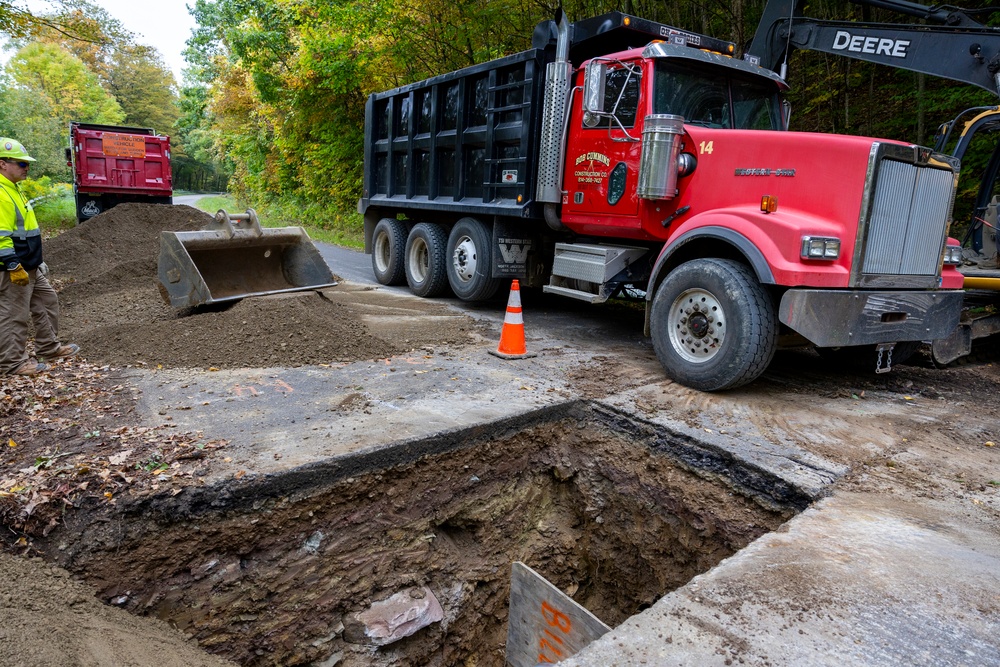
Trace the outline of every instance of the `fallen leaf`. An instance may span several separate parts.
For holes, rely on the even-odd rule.
[[[984,443],[984,446],[989,447],[994,447],[995,445],[996,444],[992,441],[986,441],[988,442]]]
[[[9,439],[8,442],[8,446],[12,448],[17,447],[17,443],[12,439]]]
[[[124,450],[110,457],[109,458],[109,462],[113,465],[120,465],[124,463],[132,452],[130,448],[129,450]]]

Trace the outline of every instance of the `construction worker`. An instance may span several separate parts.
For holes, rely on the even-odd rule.
[[[58,319],[59,311],[57,295],[46,277],[47,269],[43,263],[41,236],[33,210],[16,184],[26,178],[32,158],[19,141],[0,136],[0,269],[0,374],[35,375],[48,369],[47,365],[29,357],[26,351],[29,315],[35,331],[35,351],[40,360],[72,356],[79,351],[79,345],[61,344],[58,339]]]

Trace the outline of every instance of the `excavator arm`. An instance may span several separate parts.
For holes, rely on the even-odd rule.
[[[927,24],[894,24],[834,21],[813,18],[802,15],[803,0],[770,0],[765,7],[760,24],[744,58],[774,71],[782,71],[790,50],[796,48],[822,52],[924,73],[974,85],[1000,95],[1000,28],[987,27],[974,20],[967,11],[951,7],[930,7],[900,0],[850,0],[856,4],[886,9],[924,19]]]

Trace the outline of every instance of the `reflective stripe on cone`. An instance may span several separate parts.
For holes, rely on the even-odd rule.
[[[504,359],[518,359],[538,356],[527,352],[526,348],[523,317],[518,280],[514,279],[512,284],[499,344],[497,350],[489,353]]]

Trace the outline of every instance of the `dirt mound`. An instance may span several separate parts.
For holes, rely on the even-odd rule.
[[[123,610],[101,604],[87,586],[72,580],[66,571],[45,564],[39,559],[26,560],[0,553],[0,612],[5,620],[0,635],[0,665],[62,667],[89,665],[128,665],[138,667],[224,667],[232,663],[205,653],[165,622],[151,618],[135,618]]]
[[[138,262],[155,280],[160,235],[161,231],[183,231],[200,229],[213,220],[211,215],[187,206],[132,204],[121,204],[46,242],[44,248],[46,263],[58,272],[57,278],[86,281],[95,279],[120,264]]]
[[[117,366],[137,365],[189,368],[224,368],[294,366],[384,358],[427,344],[464,341],[471,326],[463,319],[429,331],[427,336],[398,335],[385,326],[373,332],[365,322],[371,312],[364,302],[371,300],[359,293],[355,303],[315,291],[243,300],[227,306],[178,311],[163,302],[156,274],[160,232],[201,229],[212,217],[188,206],[122,204],[45,243],[45,255],[61,297],[61,339],[80,344],[88,361]]]

